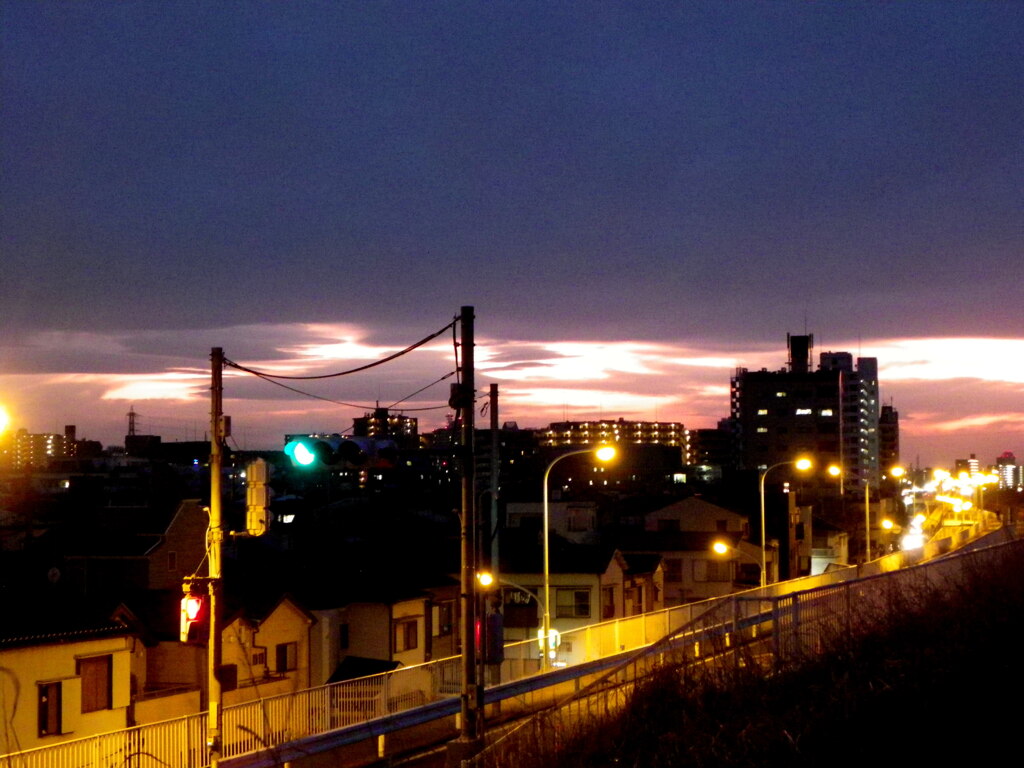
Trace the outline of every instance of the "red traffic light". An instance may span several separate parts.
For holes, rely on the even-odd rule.
[[[204,642],[208,633],[208,615],[206,599],[204,596],[190,593],[183,596],[181,601],[180,620],[180,642]]]

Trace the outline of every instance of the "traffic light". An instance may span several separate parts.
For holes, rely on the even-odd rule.
[[[180,641],[186,643],[201,643],[206,642],[209,630],[208,596],[195,592],[190,584],[185,584],[183,588],[185,592],[181,600],[180,617]]]
[[[260,536],[266,533],[269,523],[269,512],[268,508],[272,497],[272,492],[267,484],[269,477],[268,465],[265,460],[257,458],[246,467],[246,489],[247,503],[246,526],[247,533],[251,536]]]
[[[397,449],[393,441],[356,436],[343,436],[336,434],[315,434],[311,435],[287,435],[284,451],[295,466],[302,468],[322,468],[340,465],[346,468],[385,468],[393,466],[397,458]]]

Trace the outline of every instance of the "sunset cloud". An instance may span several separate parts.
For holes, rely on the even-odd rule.
[[[80,423],[82,433],[103,434],[109,443],[123,433],[125,412],[137,402],[148,417],[172,431],[176,423],[193,435],[208,418],[209,368],[204,343],[224,339],[225,354],[242,365],[283,375],[306,375],[342,370],[386,357],[416,340],[380,343],[377,333],[353,324],[294,324],[233,327],[203,331],[187,357],[178,332],[88,334],[45,333],[23,340],[18,348],[0,346],[4,358],[19,356],[23,371],[0,376],[0,386],[13,422],[41,430],[55,419]],[[783,369],[787,355],[783,345],[774,348],[617,341],[546,342],[511,338],[482,340],[477,347],[477,387],[482,392],[490,381],[499,383],[501,418],[536,428],[561,419],[616,418],[680,421],[690,428],[712,427],[729,412],[729,381],[735,367]],[[899,339],[830,347],[879,358],[882,397],[900,410],[903,448],[913,454],[955,450],[961,453],[1021,448],[1024,341],[976,338]],[[398,410],[445,406],[454,358],[450,339],[439,340],[385,365],[342,379],[285,382],[296,389],[352,406],[312,399],[228,367],[225,371],[225,398],[239,431],[251,445],[277,445],[285,432],[313,430],[343,431],[367,409],[402,399]],[[444,424],[448,409],[408,412],[419,417],[424,432]],[[410,400],[403,398],[426,386],[423,392]]]

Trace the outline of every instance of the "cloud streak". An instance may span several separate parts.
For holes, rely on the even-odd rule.
[[[787,356],[784,347],[747,346],[619,340],[548,342],[504,336],[478,342],[478,388],[492,381],[500,385],[501,419],[538,427],[562,419],[619,418],[683,422],[689,428],[712,427],[729,412],[729,379],[735,367],[781,369]],[[187,332],[40,333],[0,350],[4,357],[22,360],[17,373],[0,376],[0,385],[14,424],[35,431],[57,431],[54,420],[80,424],[79,434],[93,434],[108,442],[119,442],[127,409],[140,402],[140,410],[171,430],[168,439],[192,438],[207,418],[209,371],[204,360],[184,360],[181,339]],[[877,339],[861,345],[860,355],[879,357],[882,400],[893,402],[901,413],[904,449],[934,461],[952,461],[945,451],[988,453],[1021,447],[1024,340],[985,338]],[[250,447],[276,447],[285,432],[348,429],[352,418],[378,403],[386,405],[444,376],[455,365],[450,341],[436,341],[387,365],[341,380],[287,383],[322,397],[360,404],[359,408],[343,407],[304,397],[230,368],[225,373],[225,398],[236,425],[243,426]],[[408,345],[377,341],[385,332],[351,324],[280,324],[225,327],[203,332],[203,338],[244,339],[242,360],[225,344],[225,353],[241,365],[288,375],[317,374],[356,366],[394,353]],[[447,387],[444,381],[398,407],[420,417],[423,430],[443,425],[446,417]],[[90,353],[101,357],[104,368],[119,359],[121,371],[97,370],[88,364]],[[839,343],[832,350],[857,348]]]

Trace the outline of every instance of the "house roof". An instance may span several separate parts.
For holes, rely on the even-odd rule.
[[[5,618],[0,625],[0,648],[8,648],[79,641],[133,634],[124,622],[111,618],[113,611],[109,606],[88,603],[73,595],[53,594],[13,595],[8,593],[4,595]]]
[[[624,567],[624,574],[631,576],[653,573],[661,562],[663,558],[661,554],[652,553],[624,552],[620,551],[616,553],[621,557]]]
[[[737,517],[746,519],[746,517],[738,513],[710,502],[698,496],[691,496],[664,507],[648,512],[647,515],[657,515],[662,516],[668,514],[673,515],[695,516],[699,514],[706,515]]]
[[[549,572],[554,573],[603,573],[612,551],[605,547],[571,542],[552,532],[549,539]],[[543,569],[543,544],[537,529],[506,529],[502,535],[499,552],[502,573],[541,573]]]

